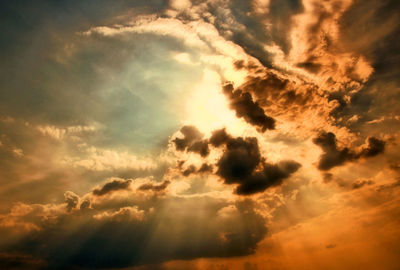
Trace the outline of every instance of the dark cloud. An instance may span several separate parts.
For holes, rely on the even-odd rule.
[[[182,138],[178,138],[178,137],[172,140],[172,141],[175,145],[176,150],[181,151],[193,152],[198,154],[203,157],[209,156],[208,155],[210,151],[209,146],[209,144],[207,140],[202,140],[203,136],[204,136],[196,127],[192,126],[183,126],[180,130],[180,132],[185,136]]]
[[[208,151],[208,143],[215,147],[223,147],[223,153],[215,165],[217,169],[215,173],[223,179],[225,184],[239,184],[235,192],[242,195],[247,195],[265,191],[267,188],[281,184],[283,180],[289,177],[293,173],[297,171],[302,166],[294,161],[282,161],[277,164],[272,164],[265,162],[265,158],[261,155],[258,143],[257,138],[253,137],[248,137],[244,138],[240,137],[235,138],[228,134],[224,128],[213,131],[209,139],[199,141],[201,145],[206,144]],[[204,163],[198,170],[194,165],[190,165],[183,170],[182,175],[188,176],[194,173],[199,173],[212,172],[213,169],[211,165]],[[187,141],[186,137],[198,139],[202,137],[195,127],[186,128],[193,136],[186,136],[180,141]],[[177,167],[181,169],[184,162],[180,162]],[[186,148],[187,142],[184,143]]]
[[[350,160],[354,160],[356,157],[355,153],[351,152],[349,148],[346,147],[342,149],[338,149],[336,137],[331,131],[327,133],[323,132],[317,137],[312,140],[317,145],[321,147],[324,152],[321,156],[317,167],[321,170],[328,170],[336,166],[339,166]]]
[[[220,199],[208,197],[198,197],[194,198],[168,198],[151,203],[152,210],[143,212],[132,206],[108,210],[108,217],[95,209],[88,209],[88,211],[65,215],[60,215],[47,226],[43,227],[40,231],[33,231],[25,238],[13,245],[11,249],[24,255],[22,259],[29,258],[46,262],[49,269],[75,269],[118,268],[157,263],[172,260],[184,260],[209,257],[229,257],[246,255],[254,252],[257,245],[267,234],[264,218],[255,211],[255,207],[251,201],[242,201],[232,204]],[[124,213],[124,219],[115,218],[115,214]],[[139,218],[135,217],[138,212],[142,213],[143,217]],[[5,252],[1,245],[0,252]]]
[[[276,116],[284,116],[292,121],[294,121],[307,110],[311,110],[315,111],[315,103],[320,101],[321,97],[317,94],[317,87],[310,83],[290,80],[290,76],[279,75],[269,70],[265,69],[260,71],[257,75],[248,76],[245,83],[241,84],[239,88],[245,92],[251,93],[254,99],[261,108],[268,114]]]
[[[264,191],[268,188],[273,186],[280,185],[284,179],[288,178],[293,173],[297,171],[301,166],[300,164],[294,161],[282,161],[277,164],[266,163],[260,153],[258,143],[256,138],[238,138],[229,138],[226,143],[226,148],[223,154],[217,163],[217,170],[216,174],[223,178],[226,184],[239,184],[235,191],[235,193],[242,195],[248,195]]]
[[[368,145],[367,147],[362,149],[360,155],[360,156],[367,157],[373,157],[384,152],[385,148],[385,142],[376,138],[372,137],[370,137],[367,139]]]
[[[209,156],[208,155],[210,151],[208,146],[208,142],[205,140],[201,140],[203,141],[197,141],[195,142],[189,147],[187,149],[188,152],[194,152],[199,154],[203,157]]]
[[[170,181],[166,180],[161,183],[157,185],[152,183],[149,183],[141,185],[138,189],[143,191],[146,190],[156,191],[156,192],[165,190],[168,186],[170,183]]]
[[[263,191],[270,187],[280,185],[284,179],[288,178],[292,174],[298,170],[302,166],[298,163],[293,161],[283,161],[276,164],[263,164],[264,167],[262,171],[255,172],[239,185],[235,191],[238,194],[243,195],[247,195],[252,194]]]
[[[211,144],[216,147],[218,147],[224,144],[229,140],[232,138],[227,134],[225,128],[222,129],[213,131],[212,134],[212,135],[209,140],[210,144]]]
[[[393,191],[391,190],[396,189],[400,187],[400,179],[397,179],[397,180],[391,183],[387,184],[379,185],[376,190],[379,192],[388,191]]]
[[[189,165],[182,173],[183,176],[188,176],[196,172],[196,167],[193,165]]]
[[[193,126],[183,126],[180,130],[180,132],[185,136],[182,138],[175,138],[173,141],[177,150],[182,151],[183,151],[187,148],[193,144],[193,142],[200,140],[204,135],[195,127]]]
[[[389,164],[389,168],[394,171],[400,171],[400,162],[392,162]]]
[[[355,182],[351,185],[352,189],[358,189],[366,185],[370,185],[374,184],[374,182],[370,180],[360,180]]]
[[[275,119],[266,115],[264,111],[257,102],[254,102],[252,97],[249,92],[244,92],[238,89],[234,90],[233,86],[232,84],[228,84],[223,87],[224,94],[228,97],[230,106],[236,113],[237,117],[244,118],[245,121],[252,125],[256,126],[260,131],[264,132],[268,129],[275,129]]]
[[[203,163],[201,167],[199,168],[197,172],[199,173],[203,173],[212,172],[213,170],[213,166],[206,163]]]
[[[182,167],[185,163],[185,161],[183,160],[178,160],[177,162],[177,166],[178,168],[182,168]]]
[[[185,136],[182,138],[176,138],[172,141],[175,145],[176,149],[179,151],[183,151],[187,150],[189,152],[194,152],[199,154],[203,157],[205,157],[209,154],[209,150],[208,143],[206,140],[200,140],[205,136],[201,133],[199,131],[196,127],[192,126],[183,126],[180,130],[180,132]]]
[[[244,60],[238,60],[234,62],[234,64],[235,68],[239,70],[244,68],[245,67],[245,63]]]
[[[334,167],[342,165],[347,162],[356,160],[362,157],[366,158],[375,156],[381,153],[383,153],[385,145],[384,141],[371,137],[367,139],[368,143],[368,146],[364,148],[358,153],[346,147],[339,149],[337,145],[337,140],[335,134],[331,132],[321,132],[317,137],[313,139],[313,143],[321,147],[324,153],[320,157],[318,165],[318,168],[323,171],[328,170]]]
[[[64,193],[64,198],[67,205],[67,210],[70,211],[75,208],[76,208],[79,202],[79,196],[74,193],[70,191],[68,191]]]
[[[182,175],[184,176],[188,176],[194,173],[200,174],[209,173],[213,171],[213,166],[206,163],[203,163],[200,168],[197,169],[194,165],[189,165],[184,171],[183,169]]]
[[[91,204],[91,203],[89,199],[85,199],[81,202],[80,206],[80,210],[84,210],[90,208]]]
[[[133,180],[129,180],[115,179],[103,185],[102,187],[94,189],[92,192],[94,195],[99,196],[106,195],[104,194],[110,193],[117,190],[123,190],[128,189],[132,181]]]
[[[312,73],[318,73],[320,70],[322,66],[321,64],[315,63],[311,61],[304,61],[306,62],[301,62],[296,65],[298,67],[303,68],[307,70]]]
[[[239,137],[239,138],[229,140],[226,145],[226,149],[217,164],[218,169],[216,174],[223,178],[227,184],[239,183],[243,181],[249,177],[253,172],[261,161],[261,156],[256,138],[244,138]]]
[[[20,270],[27,269],[25,270],[36,269],[44,269],[48,266],[47,265],[45,260],[34,257],[31,255],[19,253],[0,253],[0,267],[2,267],[2,269],[16,269]]]
[[[250,61],[247,63],[246,64],[244,60],[238,60],[233,63],[234,67],[238,70],[245,69],[252,70],[256,70],[260,68],[260,67],[255,64],[254,62]]]
[[[326,244],[326,249],[331,249],[336,248],[336,244],[328,244],[327,246]]]
[[[324,173],[323,176],[323,181],[324,183],[328,183],[332,181],[333,179],[333,174],[329,173]]]

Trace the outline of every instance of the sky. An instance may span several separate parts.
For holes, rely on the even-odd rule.
[[[0,269],[175,269],[292,270],[400,269],[400,54],[400,2],[395,0],[104,0],[19,0],[0,3]]]

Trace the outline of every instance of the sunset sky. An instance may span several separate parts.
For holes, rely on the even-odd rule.
[[[275,270],[399,270],[400,263],[400,2],[395,0],[38,0],[1,1],[0,8],[0,269],[82,269]]]

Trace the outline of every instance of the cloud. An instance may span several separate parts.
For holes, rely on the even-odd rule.
[[[94,171],[104,171],[127,170],[134,170],[141,171],[152,170],[156,168],[156,163],[152,160],[148,158],[144,157],[139,157],[128,152],[118,151],[106,149],[101,149],[94,147],[87,147],[86,148],[84,144],[80,149],[83,155],[73,156],[67,156],[62,158],[62,162],[65,163],[70,164],[75,167],[88,169]]]
[[[366,185],[370,185],[374,184],[374,182],[370,180],[360,180],[355,182],[351,185],[352,189],[357,189],[361,188]]]
[[[356,159],[355,153],[351,152],[350,149],[346,147],[342,149],[338,149],[336,137],[331,131],[327,133],[323,132],[313,139],[313,142],[317,145],[321,147],[324,152],[320,157],[318,167],[321,170],[328,170],[336,166],[339,166],[343,164],[348,161]]]
[[[356,54],[353,55],[345,51],[341,50],[340,27],[340,22],[342,17],[351,6],[353,1],[348,0],[334,1],[330,1],[322,3],[312,0],[303,0],[302,3],[304,8],[301,13],[295,15],[292,19],[292,28],[290,32],[290,40],[292,45],[289,57],[295,66],[302,68],[311,74],[314,74],[320,77],[314,79],[321,85],[322,81],[330,80],[330,86],[333,91],[341,89],[348,83],[353,82],[366,81],[374,69],[363,58]]]
[[[82,269],[127,267],[171,261],[165,268],[178,268],[180,261],[201,258],[201,267],[240,267],[241,260],[252,260],[244,268],[275,268],[267,264],[275,260],[284,268],[310,268],[332,264],[344,268],[362,258],[367,267],[376,268],[369,260],[392,263],[398,248],[395,215],[371,217],[372,206],[378,201],[385,202],[382,209],[399,203],[387,200],[398,193],[398,149],[394,137],[399,124],[399,30],[398,1],[390,0],[355,1],[351,0],[254,0],[250,1],[126,0],[86,2],[60,0],[56,4],[40,0],[35,3],[0,3],[0,29],[2,28],[0,93],[0,268],[19,268]],[[339,242],[330,236],[344,236],[343,232],[326,233],[327,218],[326,213],[340,224],[349,223],[354,216],[369,228],[378,222],[376,233],[363,238],[368,242],[353,242],[362,234],[351,231],[348,243],[330,251],[330,256],[318,256]],[[273,239],[290,258],[281,261],[282,255],[270,251],[265,219],[271,224]],[[350,259],[331,263],[348,245],[353,252]],[[298,263],[311,256],[322,259],[310,267]],[[213,108],[205,114],[202,106],[194,106],[193,97]],[[296,251],[301,235],[308,236],[303,241],[310,249]],[[320,174],[324,182],[336,181],[340,188],[315,181]],[[289,230],[277,233],[273,228],[282,227],[282,223],[293,226]],[[353,162],[340,170],[337,177],[328,170]],[[361,159],[373,158],[384,153],[384,157],[368,162],[355,162]],[[182,123],[186,124],[177,136],[169,137]],[[376,246],[390,251],[383,255],[375,251]],[[187,269],[199,267],[197,260],[189,263]],[[220,96],[217,103],[225,107],[214,106],[214,94]],[[253,253],[257,250],[256,255],[242,259],[237,257]],[[216,75],[208,83],[206,72]],[[186,159],[176,168],[175,159]],[[314,215],[321,215],[321,219],[305,220]],[[331,209],[347,215],[332,215]],[[369,212],[363,216],[358,216],[361,209]],[[315,130],[331,131],[316,135]],[[359,138],[368,138],[362,146]],[[150,178],[130,180],[137,176]],[[344,211],[347,202],[351,211]],[[228,260],[217,258],[236,257]]]
[[[229,100],[230,108],[236,112],[237,117],[244,118],[244,120],[250,124],[256,126],[261,132],[265,132],[268,129],[275,129],[275,120],[271,117],[267,116],[264,111],[257,102],[254,102],[252,97],[250,93],[243,91],[239,89],[234,90],[233,86],[232,84],[228,84],[223,87],[223,91]]]
[[[216,174],[222,178],[226,184],[238,184],[235,193],[242,195],[248,195],[264,191],[270,187],[280,185],[284,179],[289,177],[302,166],[294,161],[282,161],[276,164],[266,163],[260,152],[257,139],[253,137],[243,138],[241,137],[233,138],[226,133],[225,129],[221,129],[213,132],[210,141],[217,145],[225,144],[225,148],[223,154],[216,163],[217,169]]]
[[[0,215],[0,228],[6,237],[4,238],[6,241],[9,240],[7,235],[9,234],[15,237],[15,235],[26,235],[24,234],[40,231],[42,227],[50,225],[56,221],[60,215],[63,215],[66,211],[65,204],[28,204],[19,202],[14,204],[7,214]]]
[[[282,161],[277,164],[263,164],[264,167],[262,171],[255,172],[239,185],[236,190],[236,193],[242,195],[247,195],[252,194],[263,191],[270,187],[276,186],[282,184],[283,180],[289,177],[301,167],[301,164],[294,161]]]
[[[385,148],[385,142],[376,138],[372,137],[367,139],[367,146],[361,149],[362,150],[358,153],[344,146],[341,150],[337,145],[337,141],[336,136],[333,132],[321,132],[317,137],[313,139],[313,143],[321,147],[323,151],[323,153],[320,157],[318,164],[318,169],[325,171],[337,166],[340,166],[349,161],[354,161],[362,157],[366,158],[375,156],[383,152]]]
[[[226,149],[221,157],[217,163],[218,169],[216,173],[224,179],[226,184],[230,184],[237,183],[243,181],[249,177],[253,172],[261,161],[261,155],[258,146],[256,138],[244,138],[239,137],[239,138],[229,140],[226,145]]]
[[[40,229],[17,241],[12,246],[12,250],[28,257],[33,256],[53,269],[90,268],[116,268],[127,267],[173,260],[184,260],[209,257],[230,257],[246,255],[254,252],[257,245],[265,236],[267,231],[263,217],[255,211],[254,202],[248,200],[235,202],[203,196],[194,196],[186,198],[172,197],[160,199],[139,200],[139,206],[128,202],[125,206],[116,207],[107,202],[106,211],[94,208],[72,213],[61,212],[49,223],[43,226],[38,222]],[[126,195],[125,201],[131,197],[140,195],[132,192]],[[5,252],[2,245],[0,251]],[[223,211],[229,208],[233,211]]]
[[[213,170],[213,166],[209,164],[205,163],[203,163],[200,168],[199,168],[197,172],[199,173],[203,173],[212,172]]]
[[[336,248],[337,245],[335,244],[328,244],[327,246],[326,244],[326,249],[331,249]]]
[[[324,173],[323,176],[323,181],[324,183],[328,183],[332,181],[333,179],[333,174],[331,173]]]
[[[249,93],[266,114],[274,117],[277,132],[288,133],[290,137],[305,138],[314,133],[315,125],[319,125],[321,128],[335,130],[342,129],[337,126],[331,112],[336,108],[336,101],[329,100],[329,94],[322,89],[314,82],[297,73],[290,74],[267,68],[261,68],[256,71],[249,71],[250,75],[246,77],[245,82],[236,88]],[[344,132],[343,127],[341,132]]]
[[[212,173],[213,169],[213,166],[207,163],[203,163],[199,168],[196,168],[196,166],[192,165],[187,166],[182,172],[182,175],[186,177],[192,174],[203,174]]]
[[[182,173],[183,176],[187,176],[191,175],[191,174],[196,172],[196,167],[193,165],[189,165]]]
[[[90,208],[91,204],[90,200],[89,199],[86,199],[82,200],[82,201],[80,205],[80,210],[84,210]]]
[[[79,126],[70,126],[61,128],[54,126],[39,126],[37,127],[40,132],[44,135],[49,136],[55,139],[60,140],[69,135],[70,136],[74,135],[77,136],[82,135],[88,133],[92,133],[97,130],[95,126],[81,126],[77,125]]]
[[[204,140],[202,141],[197,141],[195,142],[189,147],[187,149],[188,152],[194,152],[199,154],[203,157],[209,156],[208,155],[210,151],[208,146],[208,142]]]
[[[123,207],[116,211],[115,212],[109,211],[104,212],[97,214],[93,216],[94,219],[103,220],[107,220],[119,222],[135,221],[139,221],[143,220],[145,214],[143,210],[139,210],[137,206],[132,206],[130,207]]]
[[[126,190],[130,188],[130,183],[131,185],[132,180],[115,179],[106,183],[102,186],[98,188],[94,189],[93,189],[92,193],[97,196],[102,196],[106,194],[111,193],[114,191],[121,190]]]
[[[216,147],[218,147],[226,143],[227,143],[227,141],[231,139],[230,135],[228,135],[225,128],[221,128],[223,129],[213,131],[212,134],[212,135],[209,140],[210,144],[211,144]]]
[[[358,155],[365,157],[373,157],[380,154],[384,152],[385,148],[385,142],[376,138],[372,137],[369,137],[367,140],[368,144],[367,147],[362,149],[360,154]]]
[[[64,195],[65,201],[67,205],[67,210],[70,211],[75,208],[76,208],[79,203],[80,199],[79,196],[74,193],[70,191],[68,191],[64,193]]]
[[[180,130],[184,137],[182,138],[176,138],[172,141],[175,145],[176,149],[179,151],[183,151],[187,149],[188,147],[192,146],[193,143],[200,140],[204,135],[195,127],[193,126],[183,126]]]
[[[241,195],[250,195],[256,193],[265,191],[269,187],[280,185],[284,179],[288,178],[302,166],[297,162],[289,160],[282,161],[276,164],[266,162],[260,151],[257,138],[253,137],[233,137],[227,133],[225,128],[213,131],[208,139],[203,139],[203,135],[193,126],[185,126],[185,137],[181,139],[177,138],[173,140],[177,148],[182,147],[182,152],[188,145],[192,146],[195,139],[201,139],[201,143],[206,145],[210,145],[216,148],[222,148],[222,155],[218,157],[215,164],[203,163],[201,167],[197,169],[193,164],[186,167],[182,172],[182,176],[188,176],[194,173],[213,173],[213,165],[217,168],[215,174],[222,178],[225,184],[231,185],[232,184],[238,185],[234,192]],[[181,161],[178,165],[180,171],[185,161]],[[178,139],[178,146],[176,143]],[[205,157],[205,155],[200,156]]]
[[[155,192],[162,191],[166,189],[170,183],[170,181],[166,180],[161,183],[157,185],[158,184],[148,183],[144,184],[138,187],[140,188],[137,189],[144,191],[150,190]]]
[[[0,265],[6,269],[45,269],[47,266],[46,261],[33,256],[19,253],[15,253],[9,252],[11,253],[0,253]]]
[[[200,140],[205,136],[194,126],[183,126],[180,130],[180,132],[185,136],[182,138],[178,138],[178,137],[172,140],[172,141],[175,145],[176,150],[181,151],[193,152],[198,154],[203,157],[205,157],[209,155],[210,151],[207,140]]]

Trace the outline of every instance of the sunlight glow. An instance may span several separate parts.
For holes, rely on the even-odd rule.
[[[184,123],[194,125],[199,128],[202,132],[209,133],[216,129],[229,126],[229,131],[236,133],[240,133],[246,129],[246,123],[236,117],[234,111],[230,110],[226,98],[222,92],[221,85],[221,78],[216,72],[206,69],[204,69],[203,78],[201,83],[193,88],[193,93],[189,95],[189,99],[186,103],[185,114],[186,115]]]

